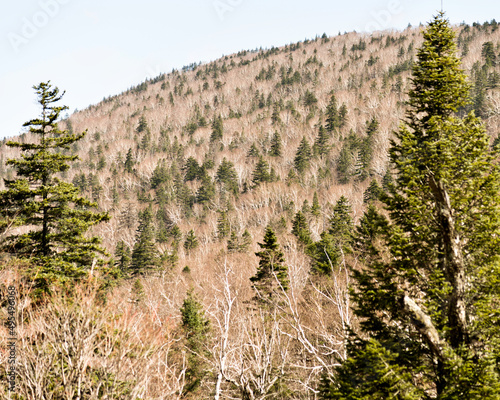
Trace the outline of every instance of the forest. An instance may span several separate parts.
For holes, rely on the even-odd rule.
[[[33,88],[41,113],[25,123],[26,133],[0,142],[0,398],[21,400],[136,399],[334,399],[343,400],[402,399],[500,399],[500,30],[496,21],[452,26],[441,12],[425,26],[369,34],[347,33],[332,37],[325,35],[279,47],[241,51],[209,63],[195,63],[145,81],[84,110],[69,113],[57,81],[36,83]]]

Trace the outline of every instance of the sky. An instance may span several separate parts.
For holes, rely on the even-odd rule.
[[[67,92],[61,103],[69,107],[69,113],[97,103],[105,97],[117,94],[145,80],[195,62],[207,62],[242,50],[286,45],[325,33],[331,37],[344,32],[371,32],[379,30],[402,29],[427,23],[441,8],[441,0],[310,0],[306,1],[290,0],[22,0],[18,1],[3,1],[0,5],[0,138],[17,135],[23,131],[23,123],[38,116],[40,112],[32,86],[47,81]],[[447,18],[454,24],[500,20],[500,2],[493,0],[443,0]]]

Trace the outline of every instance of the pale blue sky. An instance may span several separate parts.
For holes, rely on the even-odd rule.
[[[326,33],[332,35],[346,31],[367,31],[405,28],[410,22],[413,26],[428,21],[441,7],[441,0],[312,0],[306,1],[246,0],[20,0],[16,1],[3,1],[0,7],[0,138],[19,134],[24,122],[37,116],[38,112],[32,86],[47,79],[67,92],[63,103],[69,106],[71,112],[96,103],[104,97],[118,93],[148,78],[197,61],[209,61],[240,50],[283,45]],[[500,2],[492,0],[444,0],[444,6],[451,23],[500,20]]]

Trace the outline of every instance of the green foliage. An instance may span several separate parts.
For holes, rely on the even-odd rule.
[[[254,185],[254,187],[261,185],[259,184],[265,182],[270,182],[271,178],[269,170],[269,165],[267,161],[262,157],[260,157],[258,162],[253,172],[252,178],[252,182]]]
[[[230,229],[230,225],[227,213],[227,210],[219,210],[218,212],[217,229],[217,236],[219,240],[221,240],[225,238],[229,235]]]
[[[496,64],[496,56],[494,48],[494,44],[490,41],[483,43],[482,48],[481,54],[487,66],[495,66]]]
[[[292,222],[292,233],[297,237],[298,241],[302,243],[307,246],[312,243],[311,235],[306,217],[305,216],[302,211],[298,211],[295,216]]]
[[[135,276],[136,275],[143,274],[159,266],[160,262],[159,254],[156,248],[155,237],[155,233],[153,223],[153,214],[151,205],[140,214],[139,215],[139,226],[137,230],[136,239],[132,252],[132,261],[130,269],[130,273]]]
[[[223,137],[223,121],[221,116],[220,115],[214,119],[212,123],[212,130],[210,138],[210,142],[213,143],[222,139]]]
[[[84,277],[101,254],[106,254],[98,237],[87,237],[86,232],[92,225],[111,219],[107,213],[98,213],[91,210],[98,206],[79,195],[79,189],[72,184],[63,181],[57,176],[70,168],[68,163],[76,160],[77,156],[65,155],[65,150],[69,150],[69,146],[84,137],[86,132],[76,135],[59,129],[57,121],[60,115],[67,107],[54,105],[64,96],[48,82],[34,86],[41,109],[41,117],[29,121],[24,124],[33,136],[38,137],[38,141],[30,143],[8,141],[7,146],[21,149],[21,158],[7,160],[7,165],[12,165],[18,174],[14,180],[5,180],[6,190],[0,192],[0,213],[7,226],[26,226],[24,233],[8,235],[1,245],[2,250],[22,258],[31,259],[39,268],[36,278],[38,287],[47,289],[51,281],[58,280],[62,281]]]
[[[186,161],[184,166],[183,168],[184,176],[184,180],[187,181],[192,181],[200,177],[200,167],[197,161],[194,157],[189,157]]]
[[[197,238],[194,232],[195,231],[191,229],[187,234],[183,245],[185,249],[188,254],[199,246],[199,243]]]
[[[253,288],[257,291],[260,297],[264,301],[268,301],[274,296],[278,294],[283,290],[287,290],[289,285],[288,272],[288,268],[285,264],[284,254],[280,248],[276,235],[272,228],[268,226],[265,231],[264,239],[263,243],[258,243],[262,250],[254,254],[260,258],[256,275],[249,279],[253,284]]]
[[[312,94],[308,89],[304,95],[304,104],[306,107],[310,107],[317,104],[318,101],[316,97],[313,92]]]
[[[311,207],[311,214],[316,218],[320,216],[321,210],[321,206],[320,206],[317,192],[315,190],[313,197],[313,203]]]
[[[427,27],[413,72],[413,87],[410,91],[406,122],[400,126],[390,150],[390,158],[398,178],[381,197],[389,214],[389,220],[370,206],[361,221],[355,244],[364,265],[352,271],[357,287],[352,292],[355,314],[361,323],[359,335],[352,333],[349,341],[347,360],[330,380],[325,379],[320,391],[322,399],[484,399],[500,398],[499,354],[500,290],[499,282],[500,270],[500,171],[483,125],[472,113],[460,118],[456,115],[468,102],[469,86],[455,54],[454,33],[441,12]]]
[[[294,160],[294,164],[295,168],[298,172],[300,174],[304,173],[309,166],[312,155],[311,148],[306,138],[304,136],[297,150]]]
[[[326,111],[326,129],[330,134],[340,127],[340,117],[336,98],[333,93],[328,104]]]
[[[186,383],[184,388],[185,392],[190,393],[196,392],[207,373],[207,369],[202,357],[206,352],[205,348],[210,330],[209,320],[205,317],[202,304],[196,298],[192,289],[187,292],[186,297],[180,310],[182,319],[182,325],[186,340],[186,347],[189,352],[188,361],[188,367],[186,373]]]
[[[365,204],[368,203],[375,201],[379,199],[381,194],[382,194],[382,190],[383,190],[375,179],[372,179],[372,180],[363,195],[363,201]]]
[[[329,140],[329,136],[323,125],[321,125],[319,129],[318,135],[313,146],[313,151],[315,155],[319,156],[323,156],[328,154],[332,146],[328,144]]]
[[[127,153],[126,158],[126,159],[124,163],[124,167],[127,172],[131,173],[133,172],[133,168],[135,164],[134,156],[133,155],[132,150],[130,147]]]
[[[115,266],[118,267],[122,274],[126,275],[130,266],[131,260],[131,250],[123,241],[119,241],[116,246],[115,251]]]
[[[252,143],[252,145],[249,150],[247,154],[247,157],[260,157],[260,153],[255,143]]]
[[[271,139],[271,145],[269,153],[269,155],[274,157],[278,157],[282,155],[282,142],[280,134],[276,131],[275,131]]]
[[[236,195],[237,195],[239,191],[238,184],[238,176],[233,163],[224,158],[222,162],[219,166],[217,170],[216,177],[216,181],[219,183],[224,184],[225,189],[231,192]]]

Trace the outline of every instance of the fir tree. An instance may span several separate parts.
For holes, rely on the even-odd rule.
[[[233,163],[224,158],[222,162],[219,166],[217,170],[216,177],[216,182],[224,184],[226,190],[231,192],[237,196],[239,190],[238,185],[238,176]]]
[[[289,285],[288,274],[288,268],[285,264],[284,254],[280,248],[276,235],[272,228],[269,225],[266,229],[263,243],[258,243],[262,250],[254,254],[260,258],[256,275],[250,278],[254,288],[258,291],[259,295],[264,302],[270,300],[272,296],[281,292],[279,286],[286,291]]]
[[[133,153],[131,148],[130,147],[127,153],[126,158],[126,159],[124,163],[124,167],[127,172],[131,173],[133,172],[133,168],[135,164]]]
[[[184,243],[184,248],[188,254],[199,246],[199,243],[197,238],[194,232],[195,231],[191,229],[186,236]]]
[[[320,216],[321,210],[321,206],[320,206],[317,192],[315,190],[313,197],[313,203],[311,207],[311,214],[316,218]]]
[[[326,110],[326,128],[327,132],[332,133],[339,128],[340,124],[340,120],[339,113],[337,106],[337,102],[336,98],[334,94],[332,94],[331,98]]]
[[[225,238],[229,235],[230,229],[230,225],[229,220],[227,214],[227,210],[219,210],[218,212],[217,229],[217,236],[220,240]]]
[[[314,154],[318,156],[322,156],[327,155],[331,147],[328,143],[329,139],[327,132],[322,124],[319,129],[318,135],[313,146],[313,150]]]
[[[68,107],[55,105],[63,96],[58,89],[47,82],[34,86],[41,109],[41,117],[26,122],[24,126],[29,127],[29,132],[40,139],[35,142],[27,143],[8,141],[7,146],[21,149],[21,158],[8,160],[7,165],[13,166],[18,176],[13,180],[5,180],[6,190],[0,192],[0,209],[8,225],[28,227],[24,233],[9,235],[2,244],[3,250],[22,258],[30,259],[40,267],[36,278],[38,287],[46,291],[51,282],[56,279],[65,280],[84,276],[98,257],[106,252],[99,245],[100,239],[96,237],[86,237],[85,233],[93,225],[110,219],[108,213],[97,213],[92,211],[97,205],[80,196],[79,189],[72,184],[63,181],[56,176],[67,171],[70,167],[68,163],[76,160],[77,156],[65,155],[64,150],[69,150],[69,146],[84,137],[86,133],[72,134],[65,130],[60,130],[57,123],[60,113]]]
[[[271,139],[271,145],[269,155],[274,157],[278,157],[282,155],[282,143],[280,134],[276,130]]]
[[[212,123],[212,130],[210,138],[210,142],[213,143],[222,139],[223,137],[223,121],[221,116],[220,115],[214,119]]]
[[[495,399],[500,397],[499,355],[500,351],[500,262],[500,171],[483,125],[472,113],[461,118],[456,115],[467,104],[469,87],[457,57],[453,30],[440,12],[427,27],[413,72],[413,86],[409,93],[407,120],[398,130],[390,151],[390,158],[398,178],[382,198],[390,218],[382,217],[371,208],[364,219],[359,241],[370,240],[363,250],[364,267],[353,272],[357,288],[351,293],[355,304],[354,312],[359,319],[361,332],[357,335],[353,333],[348,342],[348,359],[331,379],[324,379],[320,392],[323,399],[399,398],[403,399]]]
[[[192,289],[187,292],[186,297],[180,310],[182,319],[182,326],[186,340],[186,347],[189,352],[188,359],[188,367],[186,373],[186,383],[184,389],[185,392],[190,393],[196,392],[207,373],[207,369],[203,360],[203,355],[206,354],[205,344],[208,340],[208,336],[210,329],[209,320],[205,317],[202,304],[196,298]]]
[[[304,136],[297,150],[294,160],[294,165],[299,174],[302,174],[309,166],[312,155],[311,148],[306,138]]]
[[[253,173],[252,180],[254,187],[255,187],[261,184],[259,183],[266,182],[270,182],[270,178],[269,165],[267,161],[262,158],[264,157],[260,157],[259,161],[256,166]]]
[[[302,211],[298,211],[295,216],[292,222],[292,227],[293,227],[291,232],[297,237],[298,241],[306,245],[310,245],[312,241],[311,238],[311,232],[310,234],[308,223],[306,218]]]
[[[142,274],[160,265],[159,253],[156,248],[154,227],[153,224],[153,214],[151,206],[150,206],[139,215],[139,226],[137,230],[136,240],[132,252],[131,275],[137,275]]]
[[[127,274],[128,270],[130,266],[131,258],[131,250],[123,241],[119,241],[116,246],[115,253],[115,266],[117,266],[123,274]]]
[[[187,181],[192,181],[200,177],[200,167],[197,161],[194,157],[189,157],[186,161],[186,162],[183,169],[184,173],[184,179],[187,183]]]
[[[260,153],[255,143],[252,143],[252,145],[249,150],[247,154],[247,157],[251,158],[252,157],[260,157]]]
[[[363,195],[363,199],[364,203],[370,203],[370,202],[378,200],[382,192],[382,188],[379,186],[378,182],[374,179],[373,179]]]

